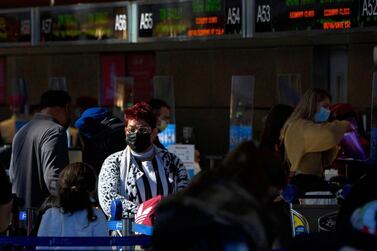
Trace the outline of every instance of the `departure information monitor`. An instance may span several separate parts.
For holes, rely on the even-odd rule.
[[[0,12],[0,43],[13,43],[20,42],[31,43],[31,15],[30,11],[25,11],[5,12]]]
[[[377,25],[377,0],[255,0],[255,32],[301,31],[310,30],[341,30],[355,28],[359,28]]]
[[[96,5],[79,5],[71,7],[52,8],[42,9],[40,13],[40,42],[65,41],[96,40],[105,40],[109,39],[122,40],[128,40],[128,29],[127,6],[103,6],[103,7]]]
[[[242,0],[187,0],[189,1],[162,3],[140,4],[138,14],[138,31],[139,38],[182,38],[201,37],[231,35],[242,35]]]

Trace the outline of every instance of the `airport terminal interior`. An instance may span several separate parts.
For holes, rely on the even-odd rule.
[[[69,94],[71,101],[69,113],[71,122],[66,134],[70,163],[84,161],[80,128],[75,126],[88,107],[104,107],[125,124],[124,112],[139,103],[155,99],[163,101],[170,112],[157,136],[167,152],[177,155],[186,167],[189,179],[188,190],[171,199],[172,206],[161,203],[157,210],[166,221],[176,222],[171,227],[157,218],[153,237],[149,226],[138,230],[142,235],[124,231],[130,224],[122,214],[115,220],[106,215],[114,228],[111,235],[121,239],[127,234],[140,239],[136,249],[124,249],[110,245],[115,250],[343,250],[377,250],[376,223],[377,193],[369,191],[362,194],[361,189],[377,190],[374,183],[377,154],[377,0],[136,0],[130,1],[99,0],[0,0],[0,121],[2,149],[13,148],[12,156],[15,160],[13,137],[39,113],[41,96],[46,90],[62,90]],[[262,189],[260,184],[273,185],[274,193],[285,205],[264,204],[272,188],[264,190],[261,206],[266,212],[256,220],[245,213],[254,202],[230,185],[223,191],[213,184],[214,177],[238,185],[256,182],[260,185],[245,190]],[[266,157],[264,151],[268,130],[275,130],[272,150],[286,168],[283,185],[276,181],[276,172],[270,168],[275,157]],[[314,136],[303,129],[304,137],[296,127],[294,134],[296,142],[288,139],[290,126],[298,117],[322,129]],[[24,235],[33,235],[30,217],[37,215],[21,206],[20,217],[14,228],[24,228]],[[300,186],[314,184],[319,178],[326,188],[315,194],[301,193]],[[264,230],[274,225],[271,215],[281,220],[275,230],[263,236],[247,228],[260,224]],[[306,153],[309,145],[324,136],[326,144],[333,140],[335,144],[321,150],[314,147]],[[11,230],[0,237],[0,246],[14,250]],[[157,185],[157,192],[173,183],[173,173]],[[172,234],[183,246],[165,245],[168,239],[164,234]],[[266,172],[266,178],[244,180],[243,175],[261,175]],[[214,234],[210,236],[194,227],[206,225]],[[290,110],[282,122],[271,122],[283,116],[282,106]],[[223,219],[215,224],[204,215],[217,211],[213,219]],[[320,174],[310,173],[315,162],[322,167]],[[257,169],[243,170],[242,162],[246,160]],[[233,241],[216,246],[211,238]],[[0,161],[9,174],[9,154],[7,163],[1,155]],[[319,120],[321,110],[329,111],[327,119]],[[119,170],[121,183],[130,177]],[[148,199],[139,195],[135,207]],[[133,149],[129,140],[122,138],[128,149]],[[17,243],[19,250],[26,250],[27,244]],[[190,203],[207,208],[204,213]],[[126,184],[122,191],[130,191],[132,185]],[[159,179],[153,170],[152,180]],[[179,226],[178,220],[190,227]],[[104,182],[99,173],[98,184]],[[195,243],[186,239],[202,239]],[[250,192],[259,201],[258,193]],[[242,151],[247,150],[246,157],[242,158]],[[229,217],[238,210],[240,215]],[[179,231],[188,238],[177,236]],[[225,195],[233,197],[230,203]],[[157,115],[157,128],[161,121]],[[190,223],[189,217],[197,218]]]

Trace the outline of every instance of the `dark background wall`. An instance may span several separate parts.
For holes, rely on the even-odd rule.
[[[338,45],[345,46],[348,56],[348,102],[358,110],[365,111],[370,106],[371,98],[372,75],[375,68],[372,57],[373,43],[367,42],[344,43],[341,37],[327,44],[319,38],[316,42],[303,40],[293,45],[290,38],[282,39],[260,39],[236,41],[188,42],[105,45],[70,45],[45,47],[0,49],[0,56],[6,57],[7,81],[7,92],[10,93],[13,79],[20,77],[24,78],[28,85],[30,103],[37,103],[39,96],[48,86],[48,77],[66,76],[68,89],[74,100],[81,95],[98,96],[100,83],[100,56],[104,53],[117,53],[125,56],[131,52],[142,52],[147,51],[155,55],[155,75],[173,75],[175,92],[177,133],[180,139],[182,126],[192,126],[195,130],[197,146],[204,155],[223,155],[228,151],[229,112],[231,80],[232,75],[255,75],[255,91],[254,138],[258,141],[263,127],[263,119],[271,107],[276,103],[276,83],[278,74],[298,74],[301,79],[303,92],[311,86],[326,87],[326,65],[324,59],[326,55],[318,52],[318,42],[323,47]]]

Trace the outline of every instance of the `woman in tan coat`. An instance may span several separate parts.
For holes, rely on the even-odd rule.
[[[327,92],[320,89],[312,88],[305,93],[296,108],[283,127],[281,133],[281,139],[284,143],[287,159],[290,164],[290,170],[292,178],[292,183],[298,187],[300,194],[304,194],[307,191],[327,190],[327,186],[322,177],[324,168],[329,167],[335,159],[338,149],[338,144],[346,131],[352,130],[349,121],[336,121],[328,122],[330,111],[329,109],[331,100],[331,95]]]

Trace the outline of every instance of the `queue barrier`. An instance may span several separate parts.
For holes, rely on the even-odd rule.
[[[45,247],[70,247],[74,246],[89,247],[112,246],[150,246],[152,242],[150,236],[136,235],[138,236],[114,237],[23,237],[25,236],[0,237],[0,251],[9,250],[9,247],[21,247],[19,246],[34,247],[38,246]],[[33,250],[31,247],[29,250]]]

